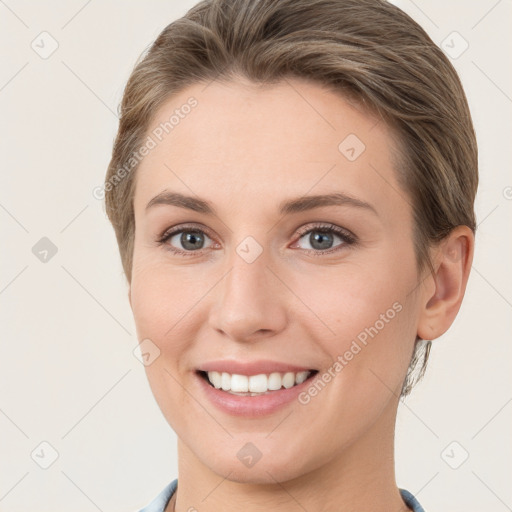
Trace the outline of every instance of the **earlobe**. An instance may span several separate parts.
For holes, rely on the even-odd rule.
[[[418,326],[418,334],[422,339],[429,340],[437,338],[447,331],[453,322],[460,308],[468,280],[474,253],[474,234],[468,226],[457,226],[436,249],[434,269],[435,273],[427,280],[434,286],[425,286],[422,301],[420,318]]]

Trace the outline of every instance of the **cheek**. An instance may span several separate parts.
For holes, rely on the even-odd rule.
[[[322,279],[315,279],[313,275],[301,283],[304,287],[297,293],[301,296],[307,291],[308,305],[315,314],[319,318],[328,326],[329,330],[316,319],[315,321],[323,330],[317,330],[318,340],[325,352],[329,354],[333,362],[341,359],[343,370],[333,373],[345,376],[338,381],[346,380],[362,382],[369,385],[380,377],[393,389],[398,386],[407,369],[416,333],[415,328],[416,309],[413,296],[409,292],[414,288],[416,276],[413,268],[400,268],[392,258],[376,272],[375,264],[367,267],[370,271],[363,268],[337,269],[325,274]]]
[[[171,273],[156,262],[156,264],[134,265],[131,287],[131,303],[138,336],[138,340],[149,339],[156,344],[163,354],[177,354],[184,350],[191,335],[191,321],[194,317],[191,313],[198,299],[197,294],[197,287],[181,274],[176,272]]]
[[[174,412],[191,406],[186,401],[179,383],[182,371],[186,369],[187,364],[186,357],[187,351],[194,336],[191,320],[194,316],[189,314],[192,306],[196,301],[185,292],[190,289],[169,273],[156,264],[143,267],[135,265],[131,285],[131,303],[139,342],[149,343],[145,340],[157,346],[160,354],[149,364],[145,366],[146,375],[153,394],[165,417],[173,428],[177,428],[180,420]]]
[[[314,287],[314,294],[310,294],[308,303],[329,326],[335,334],[319,336],[316,341],[330,357],[332,363],[321,371],[319,377],[324,383],[310,386],[300,398],[309,416],[317,418],[327,436],[335,438],[343,431],[345,441],[355,438],[372,425],[388,406],[398,398],[409,363],[415,335],[415,302],[407,296],[406,278],[392,282],[368,275],[364,280],[361,272],[358,279],[344,278],[325,280],[329,285],[323,288],[323,296]]]
[[[169,316],[169,312],[173,311],[172,302],[175,301],[176,294],[172,290],[168,288],[164,279],[158,279],[155,271],[147,270],[142,271],[138,271],[133,274],[131,286],[131,300],[133,313],[139,337],[160,338],[159,332],[172,320]]]
[[[383,269],[379,272],[363,270],[353,267],[341,268],[336,269],[320,270],[317,276],[310,273],[308,277],[296,282],[296,287],[301,287],[298,294],[307,298],[307,304],[311,311],[330,328],[332,338],[340,339],[355,338],[359,334],[377,323],[378,330],[382,331],[393,323],[394,318],[400,315],[398,310],[402,309],[407,298],[407,283],[412,280],[402,273],[392,273],[391,269]]]

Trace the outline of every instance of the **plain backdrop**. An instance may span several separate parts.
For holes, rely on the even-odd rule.
[[[177,477],[176,438],[153,399],[142,365],[133,353],[137,340],[113,230],[107,220],[102,202],[93,197],[93,189],[103,182],[117,126],[117,109],[125,83],[137,58],[167,24],[184,14],[196,1],[50,1],[0,0],[0,162],[1,172],[0,195],[1,253],[0,276],[1,335],[0,366],[0,512],[55,512],[134,511],[148,503],[168,482]],[[512,301],[512,236],[511,116],[512,105],[511,36],[512,2],[508,0],[401,0],[395,2],[423,26],[435,41],[449,53],[467,91],[479,142],[480,160],[480,186],[476,204],[478,227],[474,264],[462,309],[450,330],[434,343],[426,378],[400,406],[397,423],[397,483],[415,494],[428,511],[475,511],[500,512],[512,509],[511,465],[512,457],[511,315]]]

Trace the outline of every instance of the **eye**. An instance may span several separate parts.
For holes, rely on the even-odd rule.
[[[211,241],[211,239],[204,230],[194,227],[180,226],[179,228],[175,228],[167,231],[159,238],[158,243],[166,246],[166,248],[177,254],[185,256],[191,256],[195,252],[199,252],[203,249],[206,248],[205,243],[207,239]]]
[[[355,244],[357,240],[355,236],[350,232],[338,226],[330,224],[322,224],[311,227],[308,229],[302,228],[298,233],[300,236],[299,241],[304,238],[309,247],[297,246],[312,255],[323,255],[341,250],[345,247]],[[162,234],[157,241],[159,245],[163,245],[168,250],[180,256],[193,256],[198,253],[207,248],[216,248],[219,244],[213,243],[207,246],[205,244],[207,240],[213,241],[211,237],[202,229],[195,226],[180,226],[169,229]],[[340,239],[342,243],[332,246],[336,238]],[[295,244],[292,248],[297,248]]]
[[[335,252],[342,249],[343,247],[353,245],[356,241],[355,236],[351,233],[344,229],[334,225],[326,225],[324,224],[311,227],[305,231],[301,229],[299,233],[301,235],[299,241],[304,238],[309,247],[299,247],[306,250],[308,253],[316,255],[322,255],[328,253]],[[342,242],[333,246],[334,242],[337,237]]]

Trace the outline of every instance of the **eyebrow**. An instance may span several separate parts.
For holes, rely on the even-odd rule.
[[[378,216],[376,209],[370,204],[354,197],[341,193],[332,193],[323,195],[305,196],[281,202],[277,211],[282,215],[301,212],[321,207],[330,206],[350,206],[366,210],[372,212]],[[168,205],[175,206],[212,216],[217,216],[214,207],[209,201],[195,197],[186,195],[179,193],[166,190],[152,198],[146,206],[146,211],[151,208],[157,205]]]

